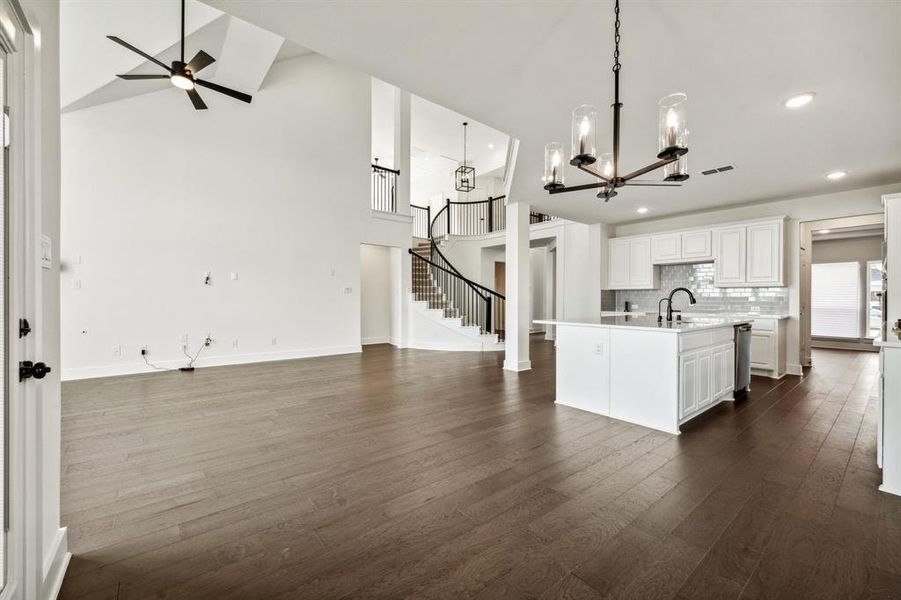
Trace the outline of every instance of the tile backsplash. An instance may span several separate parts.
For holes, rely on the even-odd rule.
[[[625,300],[633,304],[633,309],[645,312],[656,312],[659,300],[667,295],[674,287],[686,287],[692,291],[697,301],[696,305],[690,306],[686,294],[680,293],[673,298],[673,309],[707,312],[746,312],[754,310],[766,314],[789,313],[789,287],[722,288],[714,287],[714,263],[700,263],[695,264],[664,265],[660,266],[660,287],[656,290],[620,290],[615,292],[615,310],[623,310]],[[609,302],[610,294],[602,295],[602,310],[613,310]]]

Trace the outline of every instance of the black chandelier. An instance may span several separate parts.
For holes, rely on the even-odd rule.
[[[659,150],[657,162],[620,176],[619,152],[620,140],[620,114],[622,106],[619,90],[619,76],[621,65],[619,60],[620,26],[619,0],[615,0],[615,45],[613,70],[615,87],[615,96],[613,106],[613,152],[597,155],[597,133],[598,111],[596,107],[586,104],[575,108],[572,117],[572,143],[570,164],[598,179],[597,183],[567,187],[564,183],[562,158],[563,154],[563,145],[554,141],[545,147],[544,188],[551,194],[600,188],[597,198],[604,198],[605,202],[617,195],[616,189],[625,186],[676,186],[689,178],[686,153],[688,152],[687,142],[686,115],[687,96],[682,93],[671,94],[659,100]],[[663,181],[642,181],[635,178],[660,168],[664,169]]]
[[[475,168],[467,166],[466,152],[467,146],[467,139],[466,135],[468,123],[463,121],[463,162],[455,171],[455,190],[463,192],[469,192],[475,189]]]

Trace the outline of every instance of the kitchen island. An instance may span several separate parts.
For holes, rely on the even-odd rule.
[[[690,320],[658,323],[655,316],[619,316],[564,320],[536,320],[535,323],[554,325],[556,330],[556,402],[562,404],[674,434],[680,433],[680,425],[718,404],[733,398],[735,365],[734,326],[751,322],[749,318],[694,318]]]

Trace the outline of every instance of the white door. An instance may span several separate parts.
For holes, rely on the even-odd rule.
[[[54,155],[59,149],[49,141],[43,146],[42,132],[51,137],[59,122],[44,119],[40,82],[40,45],[4,0],[0,2],[0,93],[4,109],[0,185],[2,204],[2,263],[4,288],[0,296],[4,356],[2,382],[5,425],[3,479],[6,495],[0,498],[5,524],[2,545],[2,588],[0,600],[21,600],[53,596],[68,560],[64,529],[59,529],[59,440],[58,365],[52,364],[52,377],[42,362],[44,351],[58,343],[58,333],[43,314],[45,299],[42,295],[45,282],[52,282],[59,272],[49,243],[44,243],[41,220],[46,208],[55,208],[54,175],[44,179],[42,173],[55,173]]]
[[[716,252],[715,259],[715,285],[741,285],[745,283],[746,265],[746,227],[725,228],[717,230],[715,234],[715,248]]]
[[[780,247],[781,243],[780,227],[782,223],[765,223],[747,226],[747,282],[754,284],[778,284],[781,280],[781,271],[780,267],[781,257]]]
[[[622,289],[629,286],[630,257],[628,240],[610,240],[609,245],[608,289]]]
[[[638,287],[649,288],[653,287],[653,267],[651,259],[651,241],[648,237],[642,239],[632,240],[629,245],[629,260],[630,264],[629,275],[629,283],[631,287]]]

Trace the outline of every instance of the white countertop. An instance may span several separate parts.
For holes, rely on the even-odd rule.
[[[656,316],[624,316],[608,317],[591,317],[579,319],[561,320],[535,320],[534,323],[561,326],[594,327],[599,328],[628,328],[661,332],[684,333],[694,331],[726,327],[732,327],[736,325],[754,321],[749,318],[691,318],[686,321],[678,321],[658,323]]]

